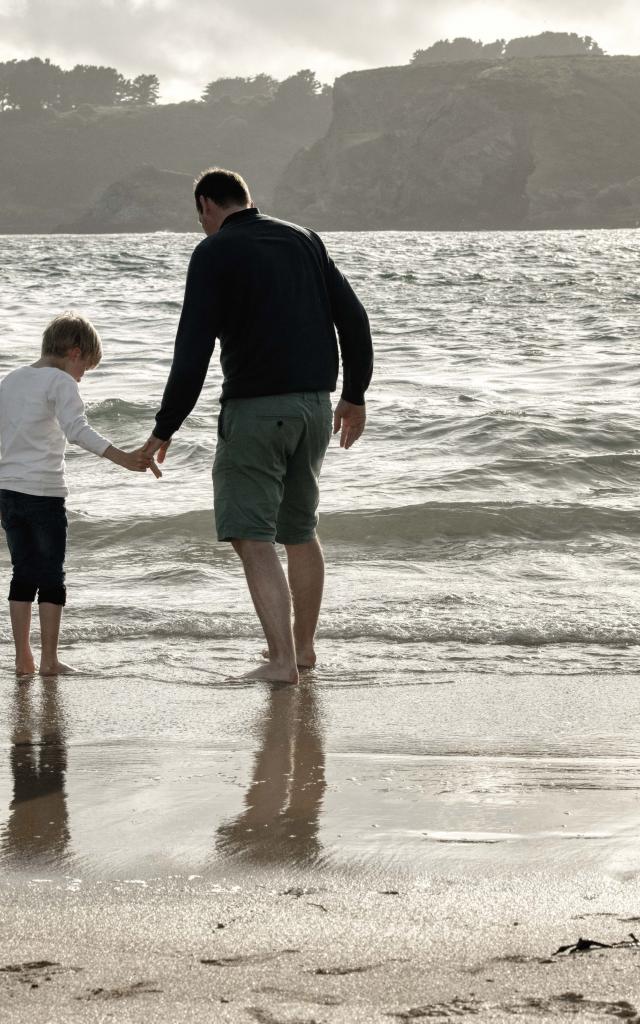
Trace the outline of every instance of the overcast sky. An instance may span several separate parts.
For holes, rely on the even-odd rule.
[[[129,77],[146,71],[160,76],[162,101],[198,98],[205,83],[225,75],[251,75],[263,71],[280,79],[304,67],[314,69],[323,82],[349,70],[407,63],[413,51],[438,39],[463,35],[488,41],[550,30],[592,35],[608,53],[640,53],[640,23],[637,0],[496,0],[486,3],[469,0],[238,0],[141,0],[0,0],[0,60],[33,56],[47,57],[67,68],[78,62],[112,65]]]

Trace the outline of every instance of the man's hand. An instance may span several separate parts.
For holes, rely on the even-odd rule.
[[[333,424],[334,428],[334,434],[341,430],[340,443],[341,448],[348,449],[357,441],[364,431],[366,422],[366,405],[355,405],[341,398],[335,407]]]
[[[171,443],[171,439],[164,441],[158,438],[152,433],[140,450],[150,456],[157,455],[157,462],[161,464],[165,461],[168,448]]]
[[[162,475],[153,458],[153,454],[146,453],[142,447],[129,452],[122,450],[110,445],[103,454],[102,456],[117,465],[134,472],[145,472],[150,469],[156,478],[160,478]]]

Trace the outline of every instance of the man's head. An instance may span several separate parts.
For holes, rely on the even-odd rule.
[[[85,371],[98,365],[102,357],[102,347],[100,337],[91,322],[73,311],[68,311],[54,317],[47,326],[43,334],[41,355],[65,363],[65,367],[76,380],[80,380]]]
[[[216,233],[229,214],[253,206],[248,187],[243,179],[238,173],[220,168],[211,168],[201,174],[195,183],[194,195],[200,223],[207,236]]]

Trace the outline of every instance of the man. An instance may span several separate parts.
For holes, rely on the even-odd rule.
[[[366,423],[365,392],[371,379],[373,355],[367,314],[349,284],[330,259],[320,238],[310,230],[265,216],[253,204],[245,181],[236,173],[214,167],[195,182],[195,199],[201,226],[207,236],[192,253],[171,371],[153,432],[144,448],[163,462],[171,438],[195,406],[203,385],[217,336],[220,340],[223,383],[213,475],[217,539],[231,542],[242,561],[250,593],[267,640],[264,665],[246,676],[297,684],[299,668],[315,665],[314,637],[323,593],[324,560],[316,534],[319,473],[332,430],[341,432],[340,445],[347,450],[361,436]],[[343,367],[343,391],[332,418],[329,393],[335,389],[339,363],[334,324],[337,329]],[[273,543],[286,545],[288,582]]]

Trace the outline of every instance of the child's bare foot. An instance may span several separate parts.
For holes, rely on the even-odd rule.
[[[29,654],[16,659],[15,668],[16,676],[23,676],[35,674],[35,663],[33,655]]]
[[[266,680],[273,682],[283,682],[293,684],[297,684],[299,681],[297,666],[285,665],[267,659],[264,665],[257,668],[242,675],[241,678],[246,679]]]
[[[76,674],[77,670],[70,666],[57,660],[49,662],[41,662],[39,670],[39,674],[43,676],[65,675],[70,674]]]
[[[309,648],[299,649],[296,652],[296,661],[298,669],[309,669],[314,668],[317,660],[313,647]],[[268,649],[264,649],[261,653],[264,660],[269,660],[270,655]]]

